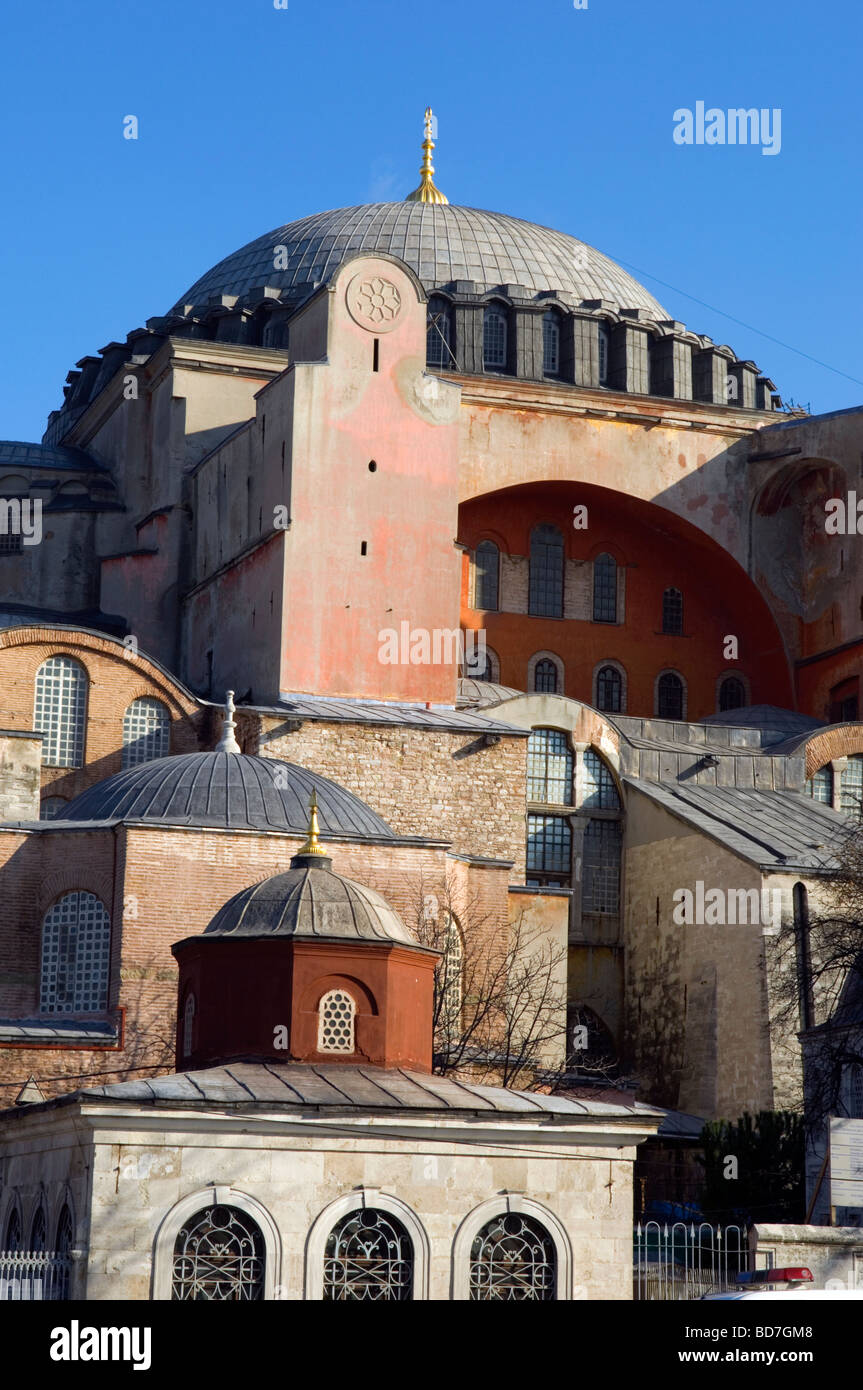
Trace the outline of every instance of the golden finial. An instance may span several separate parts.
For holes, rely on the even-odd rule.
[[[449,200],[435,185],[433,181],[434,168],[432,162],[432,152],[435,146],[432,138],[433,124],[434,119],[431,107],[427,107],[425,113],[425,138],[423,144],[423,161],[420,169],[421,181],[419,187],[408,195],[405,201],[413,201],[438,204],[448,204]]]
[[[310,855],[327,856],[327,851],[319,842],[318,838],[319,834],[316,793],[313,788],[309,805],[310,815],[308,829],[308,837],[306,843],[297,851],[297,855]]]

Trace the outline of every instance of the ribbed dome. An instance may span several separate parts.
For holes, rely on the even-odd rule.
[[[378,892],[331,872],[329,859],[300,854],[293,859],[291,869],[244,890],[226,903],[214,917],[205,932],[205,936],[260,937],[286,936],[306,938],[395,942],[416,947],[418,943],[399,916]]]
[[[63,811],[63,820],[87,821],[136,820],[184,825],[306,833],[311,793],[316,793],[321,832],[372,839],[394,839],[392,828],[358,797],[336,783],[301,766],[279,760],[225,752],[205,752],[160,758],[133,768],[105,780],[78,796]]]
[[[507,284],[519,284],[536,293],[553,289],[581,300],[607,299],[627,309],[641,308],[660,321],[671,316],[647,290],[617,264],[593,248],[564,233],[506,215],[459,206],[409,202],[360,205],[316,214],[283,226],[251,242],[214,266],[179,300],[177,306],[200,306],[223,294],[246,296],[250,290],[267,286],[296,293],[298,300],[315,285],[331,280],[344,260],[360,252],[392,254],[413,269],[427,291],[457,280],[473,280],[484,290]],[[274,270],[278,246],[286,249],[278,255],[287,268]]]

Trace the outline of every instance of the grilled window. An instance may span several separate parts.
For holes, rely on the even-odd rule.
[[[17,1207],[13,1207],[8,1217],[4,1247],[7,1252],[19,1252],[22,1248],[22,1226],[20,1213]]]
[[[561,618],[563,613],[564,546],[561,532],[553,525],[543,524],[534,528],[531,533],[530,544],[529,609],[531,615]]]
[[[805,787],[808,794],[812,799],[832,806],[834,781],[832,767],[828,764],[815,772],[811,778],[806,781]]]
[[[621,831],[618,821],[591,819],[585,828],[584,847],[584,875],[582,909],[585,914],[616,914],[619,909],[619,893],[621,850]]]
[[[543,317],[543,372],[547,375],[558,375],[560,368],[560,328],[558,316],[552,311],[547,311]]]
[[[434,297],[429,301],[427,313],[427,365],[442,368],[447,368],[453,366],[453,357],[451,349],[451,325],[449,307],[446,301]]]
[[[169,752],[170,732],[170,716],[167,706],[160,700],[153,698],[140,698],[132,702],[124,712],[122,738],[123,745],[122,766],[124,770],[133,766],[166,756]]]
[[[487,611],[497,611],[499,602],[499,565],[500,553],[497,545],[492,541],[484,540],[477,546],[474,565],[474,608]]]
[[[40,1008],[41,1013],[86,1012],[102,1012],[107,1006],[110,951],[110,920],[104,905],[92,892],[76,891],[65,895],[48,910],[43,921]]]
[[[558,686],[558,672],[556,664],[550,659],[544,658],[535,664],[534,673],[534,690],[538,693],[556,693]]]
[[[528,815],[527,864],[528,874],[538,874],[562,880],[571,874],[571,828],[568,820],[561,816],[547,815]]]
[[[62,816],[63,809],[67,803],[66,798],[62,797],[49,797],[42,798],[40,805],[40,819],[45,820],[51,820]]]
[[[617,623],[617,564],[613,556],[604,552],[595,558],[593,569],[593,620],[598,622]]]
[[[554,1243],[549,1233],[537,1220],[519,1213],[508,1213],[495,1218],[483,1227],[473,1241],[470,1260],[470,1300],[475,1301],[556,1301],[556,1253]]]
[[[463,999],[464,950],[461,934],[454,918],[449,914],[444,942],[444,953],[438,968],[440,973],[441,1005],[440,1011],[441,1021],[448,1036],[454,1036],[460,1030]]]
[[[746,691],[743,683],[738,677],[728,677],[720,684],[719,699],[719,708],[720,712],[730,711],[744,707],[746,703]]]
[[[600,669],[597,678],[597,709],[606,712],[620,712],[622,707],[622,678],[620,673],[615,667],[605,666]]]
[[[499,307],[489,306],[484,311],[483,334],[483,353],[484,367],[488,369],[505,367],[507,358],[507,324],[505,314]]]
[[[608,331],[601,326],[598,331],[598,369],[599,383],[603,385],[607,384],[608,379],[609,359],[609,338]]]
[[[335,989],[325,994],[320,1001],[319,1016],[318,1050],[322,1052],[333,1052],[352,1053],[355,1049],[354,1039],[356,1006],[352,997],[345,990]]]
[[[228,1206],[215,1205],[196,1214],[179,1232],[174,1245],[172,1295],[173,1301],[260,1301],[264,1296],[265,1250],[263,1236],[257,1224],[244,1212]]]
[[[68,1255],[72,1248],[74,1235],[71,1213],[68,1205],[64,1203],[58,1221],[54,1247],[57,1254],[63,1256]]]
[[[411,1301],[414,1263],[412,1243],[403,1225],[388,1213],[372,1208],[365,1208],[350,1214],[337,1223],[327,1239],[324,1262],[324,1288],[323,1297],[325,1301]]]
[[[9,555],[16,555],[22,553],[23,549],[23,536],[21,532],[3,531],[0,534],[0,556]]]
[[[43,736],[42,763],[49,766],[80,767],[83,762],[88,679],[84,668],[78,661],[66,656],[55,656],[44,662],[37,671],[35,685],[34,727]]]
[[[840,783],[840,809],[846,814],[858,820],[863,818],[863,757],[857,754],[848,756],[846,766],[841,772]]]
[[[683,699],[684,689],[682,679],[676,674],[672,672],[666,672],[659,678],[657,693],[657,717],[673,720],[681,720],[683,716]]]
[[[183,1014],[183,1057],[190,1056],[194,1048],[194,1026],[196,1010],[196,1002],[194,994],[190,993],[186,999]]]
[[[567,735],[559,730],[539,728],[531,731],[528,742],[527,772],[528,778],[527,800],[535,803],[568,805],[572,804],[572,790],[573,756]]]
[[[47,1244],[47,1226],[44,1206],[40,1203],[32,1221],[29,1248],[31,1252],[45,1252]]]
[[[847,1117],[857,1119],[863,1119],[863,1065],[855,1063],[844,1066],[842,1074],[842,1103]]]
[[[594,750],[588,748],[583,755],[583,794],[580,804],[586,809],[620,810],[620,803],[618,792],[611,772],[608,766]]]
[[[666,634],[683,634],[683,596],[681,590],[674,588],[669,588],[664,591],[662,603],[662,632]]]

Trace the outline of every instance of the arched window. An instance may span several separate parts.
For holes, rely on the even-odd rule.
[[[551,805],[572,805],[573,754],[567,734],[559,730],[543,728],[531,729],[528,741],[527,766],[528,789],[527,798],[529,802]]]
[[[536,663],[534,670],[534,692],[539,693],[557,693],[558,685],[558,671],[556,663],[548,658],[544,658]]]
[[[179,1231],[174,1244],[171,1298],[175,1301],[260,1301],[264,1297],[265,1244],[260,1228],[246,1213],[229,1206],[215,1205],[195,1214]]]
[[[122,765],[124,769],[168,755],[170,739],[170,714],[166,705],[156,698],[140,698],[132,702],[125,711],[123,721],[122,740],[123,744]]]
[[[606,712],[622,712],[622,679],[620,671],[613,666],[607,665],[601,668],[597,676],[597,709]]]
[[[863,818],[863,757],[859,754],[853,754],[848,756],[845,768],[841,771],[840,782],[840,808],[842,812],[856,820]]]
[[[63,767],[82,767],[84,752],[88,679],[85,669],[78,661],[66,656],[54,656],[45,661],[37,670],[35,683],[34,728],[43,735],[42,761],[44,765]]]
[[[29,1250],[33,1252],[45,1252],[47,1244],[47,1225],[44,1205],[40,1202],[34,1215],[31,1227]]]
[[[724,679],[720,685],[719,696],[719,711],[723,712],[743,708],[746,704],[746,691],[743,683],[739,678],[731,676]]]
[[[50,797],[43,797],[40,804],[40,819],[45,820],[50,820],[61,817],[63,809],[67,803],[66,798],[58,796]]]
[[[558,316],[552,309],[544,314],[542,323],[543,337],[543,371],[545,375],[558,376],[560,369],[560,325]]]
[[[828,763],[816,771],[811,778],[807,779],[805,785],[806,792],[812,799],[832,806],[833,798],[834,780],[832,766]]]
[[[856,1063],[845,1065],[842,1072],[841,1085],[841,1096],[843,1108],[847,1117],[854,1119],[863,1119],[863,1065]]]
[[[393,1215],[374,1208],[367,1207],[348,1214],[334,1226],[327,1239],[325,1250],[323,1300],[328,1301],[412,1301],[414,1256],[412,1242],[403,1225]]]
[[[8,1252],[16,1252],[22,1250],[22,1226],[20,1214],[17,1206],[13,1206],[9,1214],[7,1221],[4,1245],[4,1250]]]
[[[105,907],[92,892],[78,891],[64,895],[48,911],[43,919],[40,1009],[42,1013],[82,1012],[102,1012],[107,1006],[110,950],[110,920]]]
[[[608,330],[601,325],[598,330],[598,377],[600,385],[606,385],[608,380],[609,364],[609,337]]]
[[[663,594],[662,607],[662,633],[678,635],[683,633],[683,596],[680,590],[672,587],[665,590]]]
[[[619,910],[619,898],[621,851],[621,827],[617,820],[591,819],[585,828],[582,909],[584,914],[616,915]]]
[[[617,563],[613,556],[607,553],[602,553],[594,559],[593,572],[593,620],[598,622],[617,623]]]
[[[322,997],[319,1007],[318,1051],[325,1052],[352,1053],[355,1049],[355,1018],[356,1008],[355,1001],[345,990],[335,989],[328,992]]]
[[[531,615],[561,618],[563,613],[564,549],[563,537],[559,529],[553,525],[541,524],[532,529],[530,540],[529,609]]]
[[[528,814],[527,852],[527,886],[567,886],[570,880],[572,861],[572,832],[568,819],[562,816]]]
[[[683,716],[683,704],[684,688],[682,679],[674,672],[665,672],[660,676],[657,686],[657,708],[656,712],[658,717],[671,720],[681,720]]]
[[[427,365],[447,369],[455,364],[451,348],[451,323],[449,306],[446,300],[439,297],[433,297],[429,300],[427,312]]]
[[[489,304],[484,310],[483,333],[483,360],[485,369],[505,368],[507,360],[507,322],[505,312],[500,304]]]
[[[455,1037],[460,1032],[463,998],[464,950],[462,938],[457,924],[452,915],[448,913],[446,931],[443,944],[443,956],[438,968],[439,972],[441,995],[440,1020],[448,1037]]]
[[[58,1221],[54,1248],[57,1255],[68,1256],[72,1248],[74,1236],[72,1218],[68,1203],[63,1204]]]
[[[477,545],[474,564],[474,609],[497,612],[499,604],[499,570],[500,554],[498,546],[490,540],[483,540]]]
[[[583,793],[580,804],[585,809],[620,810],[620,801],[616,785],[610,769],[600,756],[592,749],[587,749],[583,756]]]
[[[194,1047],[194,1026],[196,1010],[196,1002],[194,993],[188,993],[185,1003],[183,1014],[183,1058],[190,1056]]]
[[[470,1300],[475,1301],[555,1301],[557,1278],[555,1244],[549,1232],[535,1219],[521,1213],[510,1212],[496,1217],[480,1229],[473,1241],[470,1258]]]

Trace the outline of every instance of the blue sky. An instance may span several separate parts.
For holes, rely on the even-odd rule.
[[[19,0],[5,10],[0,106],[3,140],[0,270],[5,299],[0,347],[0,436],[38,440],[75,361],[168,309],[212,262],[295,216],[354,203],[402,197],[417,184],[423,108],[431,102],[438,117],[437,182],[453,202],[501,211],[571,232],[626,265],[682,322],[755,360],[789,398],[819,413],[863,403],[863,363],[859,349],[861,213],[859,72],[863,18],[861,0],[652,0],[592,0],[578,11],[570,0],[442,0],[414,7],[401,0],[291,0],[284,11],[268,0],[87,0],[38,6]],[[675,145],[673,112],[699,102],[715,108],[781,108],[781,152],[771,157],[754,146]],[[123,139],[123,117],[138,116],[139,140]],[[789,347],[857,379],[837,375]]]

